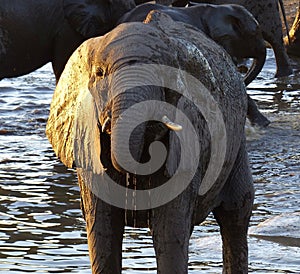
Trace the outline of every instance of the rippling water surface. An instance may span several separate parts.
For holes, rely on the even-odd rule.
[[[79,192],[74,171],[66,169],[55,157],[44,133],[48,110],[55,84],[50,64],[29,75],[13,79],[5,79],[0,82],[0,254],[0,273],[90,273],[89,261],[86,240],[85,225],[80,211]],[[263,131],[250,129],[249,153],[255,181],[256,197],[251,227],[255,228],[261,222],[278,215],[299,212],[300,189],[300,75],[277,80],[273,78],[275,71],[273,54],[269,51],[268,59],[263,71],[255,82],[249,87],[249,91],[272,122],[271,126]],[[298,234],[293,232],[294,241],[290,242],[283,238],[274,237],[270,234],[265,237],[249,236],[250,262],[250,273],[300,273],[300,242]],[[190,250],[189,273],[221,273],[222,266],[221,249],[218,228],[213,218],[209,217],[205,223],[196,227],[190,242]],[[148,230],[128,228],[124,237],[123,252],[124,273],[157,273],[151,237]],[[295,68],[300,67],[296,62]]]

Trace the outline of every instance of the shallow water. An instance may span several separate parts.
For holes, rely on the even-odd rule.
[[[55,157],[44,133],[49,106],[55,84],[50,64],[29,75],[13,79],[5,79],[0,82],[0,254],[0,273],[90,273],[89,261],[86,240],[85,225],[81,215],[79,200],[79,192],[74,171],[66,169]],[[249,86],[249,91],[272,122],[269,128],[263,131],[255,129],[255,139],[248,142],[250,159],[255,180],[256,196],[251,227],[280,214],[299,212],[300,188],[300,75],[278,80],[273,78],[275,71],[273,54],[269,50],[267,63],[256,81]],[[249,236],[249,273],[300,273],[300,249],[298,244],[292,244],[284,238],[279,242],[271,234],[264,238]],[[222,266],[221,249],[218,228],[211,215],[202,225],[196,227],[190,242],[190,250],[189,273],[221,273]],[[147,229],[126,228],[123,247],[123,259],[124,273],[155,273],[156,266],[151,237]],[[296,224],[295,228],[299,230],[300,224]],[[300,67],[299,63],[295,63],[295,68]],[[294,233],[292,237],[299,243]]]

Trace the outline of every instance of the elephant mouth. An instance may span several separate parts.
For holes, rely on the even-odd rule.
[[[150,141],[158,141],[162,139],[168,132],[169,130],[163,123],[155,121],[148,121],[145,128],[147,139],[148,137]]]
[[[149,149],[153,143],[158,141],[163,143],[166,148],[168,147],[169,133],[171,131],[177,131],[182,130],[182,126],[175,123],[171,121],[168,117],[164,116],[160,121],[150,120],[142,123],[135,127],[131,132],[125,133],[126,136],[130,136],[127,144],[130,155],[137,163],[148,163],[152,157],[149,153]],[[121,151],[124,151],[123,147],[126,143],[120,132],[116,133],[114,126],[116,123],[112,122],[111,118],[107,117],[104,124],[102,126],[102,131],[110,135],[112,151],[111,157],[114,168],[118,171],[122,173],[128,173],[128,170],[124,169],[119,163],[126,161],[132,161],[124,155],[123,156]],[[120,157],[124,160],[119,161]],[[116,147],[120,147],[119,151]]]

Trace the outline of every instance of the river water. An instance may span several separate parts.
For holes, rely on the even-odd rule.
[[[75,172],[67,169],[56,159],[44,133],[49,107],[55,83],[50,64],[28,75],[12,79],[5,79],[0,82],[0,257],[0,273],[91,273],[89,262],[84,221],[81,216],[79,193]],[[300,273],[300,211],[299,207],[300,193],[300,74],[279,80],[274,78],[275,64],[273,53],[269,49],[266,65],[256,81],[250,85],[249,92],[272,122],[266,130],[260,130],[247,127],[249,137],[248,148],[255,182],[256,196],[250,232],[257,236],[249,236],[249,273]],[[221,247],[218,226],[210,215],[206,222],[195,228],[190,243],[189,273],[221,273],[222,266]],[[124,238],[123,251],[123,273],[155,273],[156,266],[151,236],[147,229],[139,229],[127,228]],[[274,231],[265,231],[263,235],[258,235],[257,225],[275,216],[281,217],[275,222]],[[300,63],[295,62],[295,69],[300,68]]]

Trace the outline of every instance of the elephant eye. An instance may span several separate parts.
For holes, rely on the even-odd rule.
[[[103,77],[104,75],[104,71],[101,67],[97,67],[96,70],[95,74],[96,74],[97,77]]]

